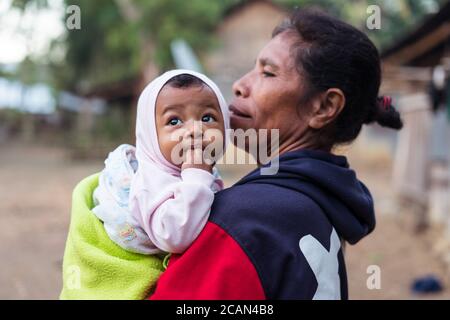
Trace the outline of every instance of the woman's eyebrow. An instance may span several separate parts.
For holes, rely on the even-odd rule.
[[[265,66],[269,66],[273,68],[274,70],[278,70],[279,68],[279,67],[274,61],[269,58],[261,58],[260,57],[259,62],[263,67]]]

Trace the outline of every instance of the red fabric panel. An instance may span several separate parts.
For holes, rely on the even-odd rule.
[[[195,300],[199,299],[208,300],[261,300],[266,298],[258,275],[254,266],[237,242],[216,224],[209,222],[191,246],[181,255],[175,255],[171,257],[168,268],[159,279],[154,294],[149,298],[156,300]]]

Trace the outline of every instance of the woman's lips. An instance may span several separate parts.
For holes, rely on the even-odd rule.
[[[230,113],[231,111],[231,116],[242,118],[251,119],[251,116],[239,109],[233,105],[230,105],[229,108]]]

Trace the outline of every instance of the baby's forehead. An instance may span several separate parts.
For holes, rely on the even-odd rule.
[[[159,94],[157,100],[165,105],[179,104],[190,103],[195,103],[201,106],[209,107],[213,106],[220,109],[220,105],[217,97],[214,91],[206,84],[202,83],[186,87],[175,87],[170,85],[170,83],[164,85]]]

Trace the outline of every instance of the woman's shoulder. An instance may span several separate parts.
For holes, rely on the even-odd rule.
[[[276,185],[266,184],[251,183],[249,184],[236,185],[217,193],[211,209],[211,214],[210,221],[223,225],[225,227],[229,226],[231,228],[237,224],[259,225],[263,224],[274,225],[275,219],[280,228],[288,228],[298,223],[320,224],[326,222],[326,218],[318,204],[305,194],[291,189]]]
[[[263,285],[267,298],[312,298],[317,287],[317,282],[313,272],[308,263],[306,256],[302,253],[300,243],[301,239],[317,239],[326,249],[330,248],[330,238],[333,228],[320,206],[308,196],[296,190],[272,184],[255,183],[234,186],[218,193],[212,208],[209,222],[215,224],[237,243],[253,264]],[[275,275],[283,274],[282,280]]]

